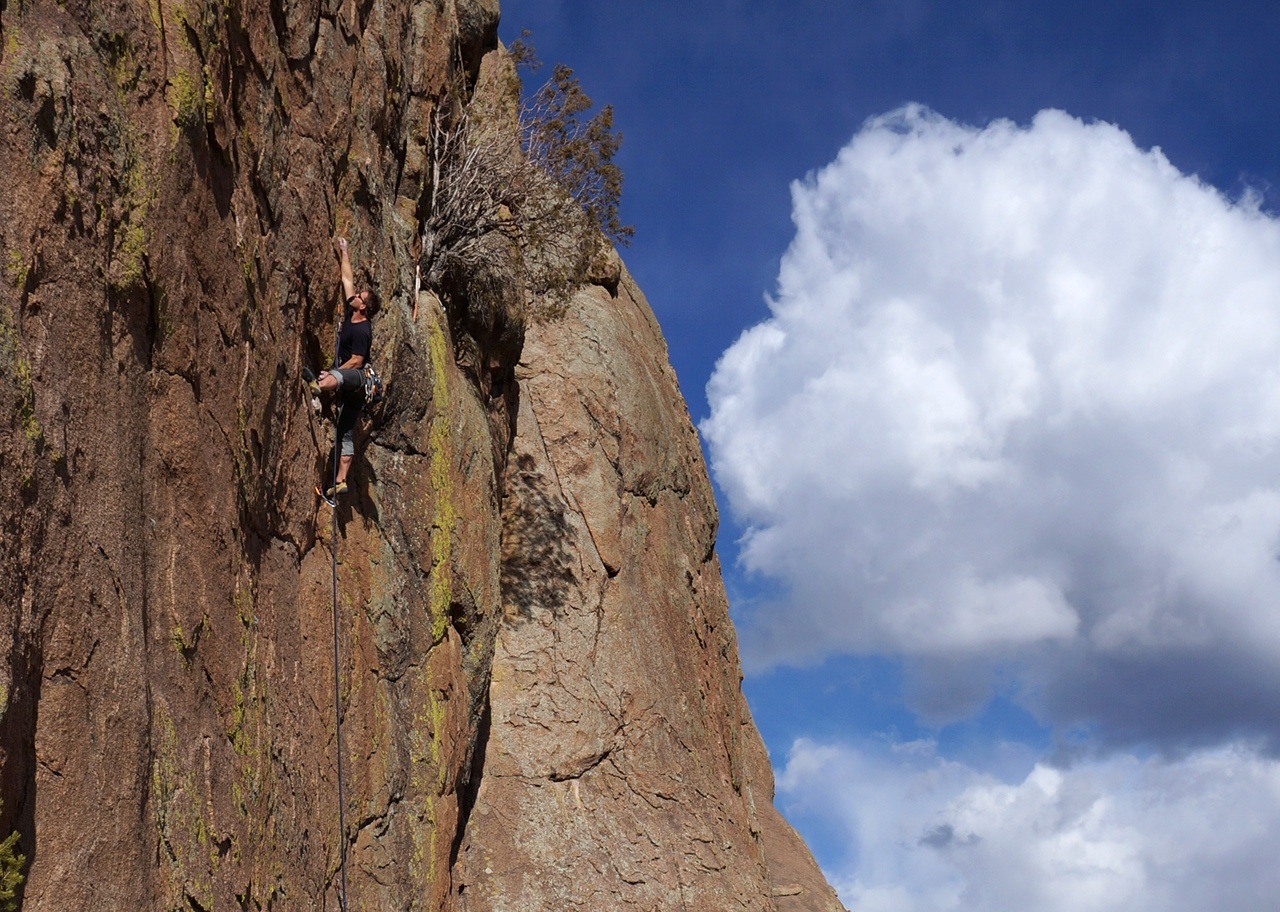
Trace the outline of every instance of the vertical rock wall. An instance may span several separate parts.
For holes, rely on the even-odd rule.
[[[566,321],[537,329],[516,384],[521,327],[470,321],[466,304],[423,297],[415,322],[409,297],[430,110],[447,80],[500,94],[495,1],[479,0],[0,0],[0,404],[6,424],[0,452],[0,836],[16,829],[28,861],[23,910],[336,909],[339,845],[347,846],[351,909],[725,908],[832,909],[834,901],[800,843],[771,808],[771,772],[741,698],[735,649],[713,551],[716,517],[703,466],[653,318],[630,279],[616,275],[578,295]],[[334,516],[311,492],[325,465],[333,426],[311,416],[297,370],[326,363],[340,311],[331,236],[349,235],[356,265],[386,301],[375,323],[375,358],[388,382],[389,397],[362,436],[350,495]],[[337,556],[342,745],[334,737],[330,571]],[[343,751],[346,832],[339,831],[336,764]]]
[[[472,76],[496,41],[497,5],[476,0],[244,3],[215,0],[25,0],[0,4],[0,251],[6,292],[0,314],[0,394],[9,431],[0,440],[0,830],[18,829],[28,865],[23,909],[334,909],[339,844],[333,711],[330,558],[337,545],[352,908],[444,909],[461,787],[469,771],[498,603],[498,480],[510,430],[500,362],[481,393],[455,365],[452,328],[428,301],[413,324],[408,302],[428,110],[450,70]],[[336,531],[314,495],[333,429],[312,421],[297,370],[327,362],[339,309],[333,233],[349,234],[354,259],[387,301],[375,324],[375,354],[392,390],[353,470],[354,492],[337,514]]]

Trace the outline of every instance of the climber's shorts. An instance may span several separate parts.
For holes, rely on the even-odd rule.
[[[328,372],[338,380],[340,385],[341,407],[337,422],[337,430],[340,441],[340,456],[351,457],[355,455],[354,432],[364,404],[363,373],[358,369],[347,369],[335,369]]]

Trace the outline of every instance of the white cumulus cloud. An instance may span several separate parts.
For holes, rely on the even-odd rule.
[[[785,583],[786,597],[746,618],[743,649],[753,665],[813,659],[841,651],[969,661],[1036,660],[1046,700],[1087,700],[1062,683],[1090,666],[1098,677],[1133,678],[1229,662],[1249,688],[1280,688],[1272,660],[1280,651],[1280,226],[1252,200],[1233,201],[1176,168],[1157,150],[1141,150],[1117,127],[1044,110],[1027,126],[1001,120],[977,129],[913,105],[867,123],[833,163],[793,187],[795,237],[783,260],[769,320],[746,331],[723,355],[708,387],[711,415],[702,425],[718,482],[746,531],[740,558],[748,570]]]
[[[1120,755],[1060,769],[1039,763],[1020,781],[1006,782],[937,755],[931,742],[824,745],[801,739],[794,744],[778,779],[780,804],[793,818],[826,823],[847,851],[826,860],[826,872],[849,907],[865,912],[1177,912],[1217,909],[1271,912],[1280,893],[1280,871],[1273,862],[1280,849],[1280,764],[1239,743],[1166,760]]]

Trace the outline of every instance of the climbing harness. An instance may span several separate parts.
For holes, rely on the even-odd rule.
[[[331,550],[332,584],[333,661],[337,759],[337,787],[338,794],[341,889],[339,895],[340,912],[347,912],[346,847],[345,814],[345,799],[343,781],[340,680],[339,675],[339,652],[337,546],[338,539],[337,512],[336,507],[332,512]],[[333,485],[336,489],[340,449],[340,442],[335,427],[335,440],[333,454]]]
[[[384,382],[370,361],[366,361],[362,368],[364,402],[366,410],[364,414],[368,416],[368,410],[382,401],[385,394],[385,386]]]

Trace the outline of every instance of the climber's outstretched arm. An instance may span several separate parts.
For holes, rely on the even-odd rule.
[[[341,237],[336,237],[334,243],[340,262],[341,280],[343,287],[343,297],[344,303],[355,295],[353,272],[349,260],[347,239]]]

